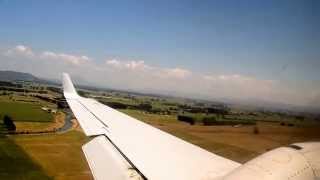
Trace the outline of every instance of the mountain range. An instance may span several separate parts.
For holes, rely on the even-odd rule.
[[[12,71],[0,71],[0,81],[39,81],[40,79],[31,74],[27,73],[18,72]]]

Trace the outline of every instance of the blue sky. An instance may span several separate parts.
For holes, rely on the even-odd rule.
[[[135,60],[142,60],[150,66],[166,68],[184,68],[196,73],[211,74],[238,74],[264,80],[274,80],[279,81],[291,87],[298,87],[306,84],[310,87],[320,83],[320,3],[316,0],[276,0],[264,1],[244,0],[240,1],[236,0],[220,1],[216,0],[200,1],[182,1],[173,0],[149,1],[145,0],[137,1],[130,0],[124,1],[49,1],[45,0],[33,1],[0,0],[0,45],[3,49],[23,44],[37,51],[49,51],[85,55],[93,59],[97,64],[102,63],[107,59],[119,59],[124,61]]]

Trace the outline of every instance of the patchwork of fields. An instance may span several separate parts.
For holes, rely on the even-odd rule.
[[[319,124],[311,124],[304,121],[299,121],[301,124],[296,123],[294,127],[281,125],[278,121],[258,121],[257,125],[221,126],[203,126],[200,122],[193,125],[184,122],[178,121],[176,114],[163,114],[146,112],[141,110],[129,109],[121,109],[121,111],[144,122],[201,147],[209,151],[238,162],[243,163],[271,149],[281,146],[285,146],[294,142],[313,141],[320,141],[320,128]],[[92,176],[80,146],[91,140],[76,128],[63,134],[19,135],[0,135],[0,179],[59,179],[63,180],[70,179],[92,179]],[[17,129],[27,129],[31,130],[36,129],[45,129],[49,127],[53,124],[53,115],[42,110],[41,106],[51,106],[53,105],[31,98],[24,102],[16,100],[23,97],[15,97],[15,101],[11,99],[0,97],[0,116],[6,115],[10,115],[17,125]],[[156,100],[157,106],[161,107],[161,103]],[[0,121],[0,131],[4,128]],[[258,133],[254,133],[254,128],[258,128]]]
[[[238,162],[243,163],[265,152],[278,147],[287,145],[298,142],[313,141],[320,141],[320,125],[316,124],[305,126],[290,127],[288,126],[282,126],[278,123],[270,122],[257,122],[257,126],[242,125],[244,126],[213,126],[191,125],[178,121],[175,116],[165,115],[146,114],[142,112],[133,110],[125,110],[124,112],[132,116],[167,132],[214,153],[231,159]],[[259,134],[254,133],[254,127],[259,128]]]

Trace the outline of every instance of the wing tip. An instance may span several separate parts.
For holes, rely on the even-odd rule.
[[[64,94],[69,93],[67,94],[72,94],[77,95],[77,93],[72,82],[70,77],[68,73],[62,73],[62,78],[63,90]]]

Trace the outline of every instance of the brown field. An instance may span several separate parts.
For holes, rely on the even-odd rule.
[[[32,161],[40,167],[39,170],[50,178],[62,180],[75,179],[81,180],[88,179],[92,179],[92,176],[84,156],[80,147],[84,144],[89,140],[83,133],[76,131],[69,131],[68,133],[62,134],[40,135],[20,135],[12,136],[9,138],[26,153]]]
[[[277,123],[262,123],[262,122],[257,125],[259,129],[259,134],[254,134],[253,131],[254,126],[244,126],[240,127],[224,126],[202,126],[198,125],[192,126],[180,123],[178,124],[160,124],[162,125],[155,124],[155,126],[163,130],[188,141],[212,152],[231,159],[238,162],[243,163],[265,152],[280,146],[286,146],[293,143],[309,141],[320,141],[320,126],[310,127],[293,127],[281,126]]]
[[[235,161],[243,163],[271,149],[281,146],[285,146],[294,142],[313,141],[320,141],[320,126],[296,127],[280,126],[279,123],[258,123],[259,134],[254,134],[253,131],[254,126],[242,126],[238,127],[226,126],[214,126],[190,125],[176,120],[174,116],[163,115],[147,114],[136,111],[126,111],[126,113],[154,126],[192,143],[200,146],[214,153],[231,159]],[[62,180],[71,179],[92,179],[92,176],[80,146],[91,140],[80,131],[76,123],[72,130],[66,133],[62,134],[26,135],[17,135],[9,136],[8,139],[21,149],[25,155],[24,159],[29,159],[36,168],[31,169],[36,173],[45,175],[49,178]],[[18,128],[27,128],[30,124],[19,124]],[[32,129],[38,125],[34,124],[29,126]],[[36,128],[44,128],[45,124],[43,124]],[[20,172],[22,176],[23,178],[26,172]],[[3,177],[14,177],[12,175]],[[0,166],[0,176],[1,174],[1,164]],[[3,150],[7,149],[5,146]],[[50,126],[50,124],[45,125]]]
[[[320,123],[310,122],[291,127],[287,126],[280,126],[280,123],[264,122],[258,122],[257,126],[259,130],[259,134],[254,134],[253,132],[254,126],[250,125],[237,127],[229,126],[213,126],[191,125],[177,121],[175,116],[147,114],[132,110],[125,110],[124,112],[132,116],[156,127],[176,136],[201,147],[209,151],[238,162],[243,163],[269,150],[282,146],[286,146],[293,143],[311,141],[320,141]]]

